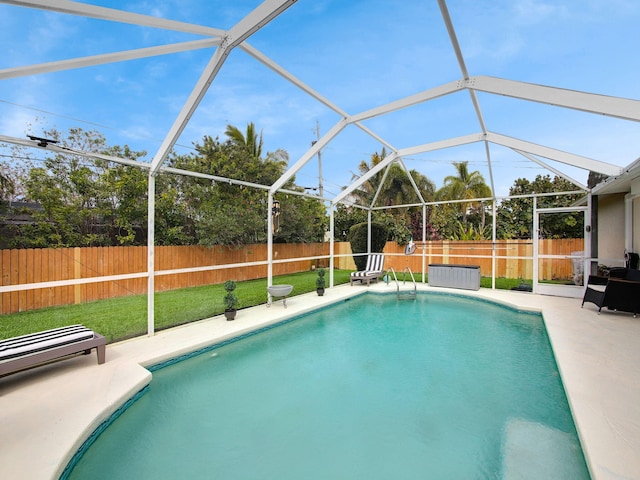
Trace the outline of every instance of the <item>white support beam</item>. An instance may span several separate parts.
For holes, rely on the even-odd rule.
[[[461,71],[465,79],[469,77],[464,59],[451,18],[445,0],[438,0],[438,3],[441,13],[444,22],[455,54]]]
[[[464,56],[458,40],[457,35],[446,4],[446,0],[438,0],[440,11],[448,33],[449,38],[451,43],[464,79],[467,80],[469,77],[468,71],[464,60]],[[475,111],[478,122],[483,133],[487,131],[478,99],[475,91],[469,89],[469,95]]]
[[[216,36],[220,37],[225,33],[224,30],[192,24],[146,15],[129,12],[110,8],[102,7],[66,0],[2,0],[3,3],[24,7],[75,15],[103,20],[137,25],[209,36]]]
[[[385,169],[381,178],[378,184],[377,190],[375,192],[368,207],[372,209],[375,205],[379,196],[381,193],[387,177],[389,173],[390,168],[392,164],[390,162]],[[360,186],[362,183],[360,181]]]
[[[228,31],[226,36],[229,40],[231,46],[235,47],[244,41],[287,9],[298,1],[296,0],[266,0],[255,8],[255,9],[242,19]]]
[[[202,74],[188,98],[181,111],[173,124],[154,157],[151,163],[151,171],[153,175],[157,172],[182,133],[223,64],[230,52],[227,46],[220,45],[217,49],[205,68]]]
[[[299,88],[310,96],[341,116],[346,118],[349,114],[343,110],[318,92],[306,84],[276,63],[268,57],[247,43],[246,42],[237,47],[239,48],[261,63]]]
[[[352,116],[348,118],[349,123],[354,123],[358,122],[399,110],[418,104],[437,98],[456,92],[466,88],[466,82],[463,80],[458,80],[400,99]]]
[[[298,0],[266,0],[228,31],[206,67],[156,154],[152,160],[151,169],[152,174],[156,173],[175,144],[228,56],[233,48],[242,42],[282,12],[294,4]]]
[[[485,154],[487,159],[487,163],[490,179],[490,188],[493,195],[495,196],[495,185],[493,173],[493,168],[489,143],[485,140],[484,142],[485,148]]]
[[[299,88],[304,92],[330,109],[342,117],[349,117],[348,113],[292,74],[246,42],[244,42],[238,47],[267,67],[291,83]],[[396,150],[391,144],[369,129],[360,123],[356,122],[356,126],[373,138],[391,150]]]
[[[586,191],[588,188],[587,186],[567,175],[547,164],[529,153],[514,149],[514,151],[518,153],[533,162],[539,165],[557,175],[572,183],[578,187]]]
[[[487,132],[487,141],[497,144],[505,146],[512,149],[526,152],[576,167],[608,175],[619,175],[622,171],[621,167],[589,158],[518,139],[491,132]]]
[[[23,139],[4,135],[0,135],[0,142],[8,143],[32,148],[36,148],[50,151],[66,155],[78,155],[84,157],[95,158],[117,163],[119,164],[137,167],[148,170],[151,167],[149,163],[97,153],[87,152],[80,151],[50,143],[46,147],[40,146],[38,141]]]
[[[179,114],[176,118],[151,162],[151,173],[155,176],[162,164],[184,130],[196,109],[200,103],[223,64],[229,54],[229,49],[222,45],[218,47],[205,68]]]
[[[118,62],[163,55],[199,49],[208,48],[219,45],[220,40],[216,38],[177,43],[153,47],[129,50],[105,54],[77,58],[18,67],[0,70],[0,80],[73,69]]]
[[[142,162],[126,158],[117,157],[93,152],[80,151],[51,143],[44,147],[40,145],[38,141],[24,139],[8,136],[0,135],[0,143],[7,143],[31,148],[35,148],[66,155],[76,155],[87,158],[95,158],[123,165],[140,168],[143,170],[150,170],[151,164],[147,162]],[[271,186],[239,180],[187,170],[171,167],[162,166],[159,170],[164,173],[204,179],[210,180],[214,182],[225,183],[232,185],[244,186],[260,190],[269,190]],[[286,190],[281,190],[287,193],[304,196],[307,194]],[[308,195],[310,197],[317,198],[316,196]]]
[[[414,191],[415,191],[420,202],[422,205],[425,201],[414,179],[406,165],[403,159],[401,157],[397,160],[407,175],[408,178],[413,187]]]
[[[430,143],[402,149],[398,150],[398,155],[403,157],[410,156],[422,153],[444,149],[467,144],[479,142],[483,141],[485,139],[485,135],[481,133],[477,133],[464,136],[452,138]]]
[[[396,152],[397,150],[394,146],[374,132],[367,127],[363,125],[360,123],[356,123],[355,125],[367,134],[373,138],[384,146],[391,151]]]
[[[291,167],[272,185],[270,191],[275,193],[293,176],[313,158],[317,155],[317,152],[323,148],[337,135],[347,126],[347,121],[343,118],[332,127],[325,135],[312,145],[310,149]]]
[[[485,76],[479,76],[468,79],[468,88],[479,91],[557,106],[634,121],[640,121],[640,100],[629,99],[571,90]]]

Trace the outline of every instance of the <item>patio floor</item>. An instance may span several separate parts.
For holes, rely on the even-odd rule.
[[[267,309],[264,305],[239,311],[236,321],[228,322],[221,316],[157,333],[154,337],[142,337],[107,346],[107,363],[97,366],[95,353],[51,364],[0,379],[0,462],[3,478],[20,479],[57,479],[75,452],[98,425],[151,380],[151,374],[143,368],[211,344],[348,297],[361,292],[368,287],[346,285],[329,289],[322,298],[313,293],[288,298],[286,310],[279,301]],[[479,292],[420,286],[422,290],[447,291],[499,301],[522,308],[542,311],[593,480],[640,479],[640,318],[608,311],[598,315],[592,304],[580,309],[580,300],[482,288]],[[368,288],[372,291],[394,291],[395,287],[381,282]]]

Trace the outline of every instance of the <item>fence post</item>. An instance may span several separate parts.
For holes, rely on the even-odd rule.
[[[74,253],[73,257],[74,267],[74,279],[80,279],[82,275],[81,272],[82,259],[81,258],[81,247],[74,247]],[[74,303],[78,304],[82,303],[82,298],[81,291],[82,285],[76,284],[74,287]]]

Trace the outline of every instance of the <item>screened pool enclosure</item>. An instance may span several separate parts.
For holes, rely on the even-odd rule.
[[[147,244],[144,264],[134,272],[109,274],[108,278],[85,271],[74,278],[38,281],[34,276],[1,284],[0,295],[17,296],[53,288],[142,279],[146,282],[148,335],[154,334],[156,284],[172,276],[218,272],[234,268],[263,269],[269,286],[282,265],[298,263],[301,271],[320,264],[328,267],[328,286],[333,288],[335,268],[354,269],[351,250],[336,239],[335,214],[338,204],[365,211],[370,224],[375,211],[409,207],[421,209],[422,238],[413,238],[418,247],[411,260],[412,270],[426,276],[429,263],[485,263],[483,276],[492,277],[492,288],[506,261],[519,261],[527,266],[514,275],[533,280],[533,293],[582,296],[582,276],[600,263],[622,262],[624,249],[639,248],[633,224],[635,196],[623,197],[624,221],[621,232],[597,232],[598,207],[586,177],[592,172],[616,182],[634,171],[638,147],[640,112],[637,87],[618,71],[624,63],[605,51],[582,52],[574,43],[603,34],[598,26],[582,27],[566,38],[572,50],[556,57],[543,36],[522,45],[513,39],[513,61],[498,63],[498,53],[482,56],[482,39],[499,41],[484,16],[471,14],[482,7],[443,1],[387,2],[389,31],[382,29],[386,19],[371,17],[366,0],[349,5],[319,5],[305,0],[267,0],[263,2],[215,2],[208,4],[186,2],[182,11],[136,12],[65,0],[0,1],[8,14],[39,19],[41,40],[47,42],[46,33],[65,28],[84,48],[46,51],[28,65],[17,61],[0,69],[5,115],[24,104],[25,87],[47,80],[52,94],[74,76],[101,87],[103,79],[126,72],[110,70],[124,64],[138,66],[124,82],[147,82],[146,75],[186,75],[181,91],[159,91],[152,103],[143,89],[121,93],[122,112],[130,105],[142,115],[147,107],[164,133],[148,159],[137,160],[66,147],[40,135],[19,136],[16,127],[0,122],[0,142],[32,152],[94,158],[143,170],[147,177]],[[263,191],[266,244],[261,254],[228,259],[219,264],[159,265],[155,237],[156,181],[162,175],[190,177],[239,189]],[[289,130],[290,143],[276,147],[286,149],[293,157],[281,178],[269,185],[167,166],[170,155],[203,134],[219,136],[221,123],[245,124],[261,118],[272,130]],[[490,238],[467,251],[458,246],[428,243],[428,212],[451,202],[424,198],[411,172],[443,178],[452,161],[468,161],[483,174],[492,195],[457,202],[477,202],[491,217]],[[523,250],[514,242],[499,242],[496,235],[497,207],[511,197],[506,188],[515,179],[534,172],[558,176],[576,186],[571,191],[522,195],[531,199],[531,236]],[[288,195],[313,199],[325,205],[330,222],[325,243],[316,250],[284,254],[273,241]],[[369,203],[361,203],[355,194],[374,177],[385,179],[392,166],[406,171],[419,202],[394,205],[375,191]],[[561,252],[548,247],[542,226],[554,215],[575,214],[583,234]],[[102,124],[99,93],[63,111]],[[591,72],[575,71],[576,88],[564,78],[573,68],[571,61],[581,55],[592,55]],[[604,69],[610,78],[620,74],[618,95],[598,93],[598,77]],[[574,26],[575,19],[560,9],[547,21],[560,32]],[[361,159],[380,149],[387,155],[361,175],[353,175]],[[592,255],[595,238],[614,234],[622,240],[605,253],[600,239],[600,254]],[[388,252],[389,264],[400,272],[410,262],[401,248]],[[249,95],[246,85],[274,85],[270,101]],[[503,31],[513,33],[526,23],[505,3],[505,11],[513,14]],[[581,200],[569,206],[554,206],[550,198],[578,194]],[[569,282],[553,282],[552,270],[570,268]],[[378,42],[391,44],[394,56],[377,56]],[[626,33],[610,24],[608,33],[622,43]],[[403,29],[402,21],[422,15],[422,29],[412,24]],[[318,188],[290,187],[292,181],[308,183],[318,181]],[[305,42],[320,34],[323,41],[305,51]],[[123,32],[137,32],[136,42],[117,38]],[[351,52],[358,45],[361,54],[342,57],[339,49]],[[42,97],[35,106],[46,113],[50,108]],[[25,36],[8,47],[19,50]],[[88,28],[100,33],[90,38],[84,37]],[[213,109],[224,120],[210,121]],[[185,61],[194,58],[199,62],[186,68]],[[515,69],[531,60],[531,69]],[[571,2],[559,2],[568,10],[575,7]],[[319,117],[327,130],[320,134]],[[135,149],[136,136],[127,137]],[[595,140],[593,132],[607,132]],[[376,88],[369,82],[380,76]]]

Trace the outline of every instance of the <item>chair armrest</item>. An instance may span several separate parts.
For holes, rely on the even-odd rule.
[[[609,279],[609,277],[600,276],[596,275],[589,275],[588,281],[588,285],[606,285]]]

